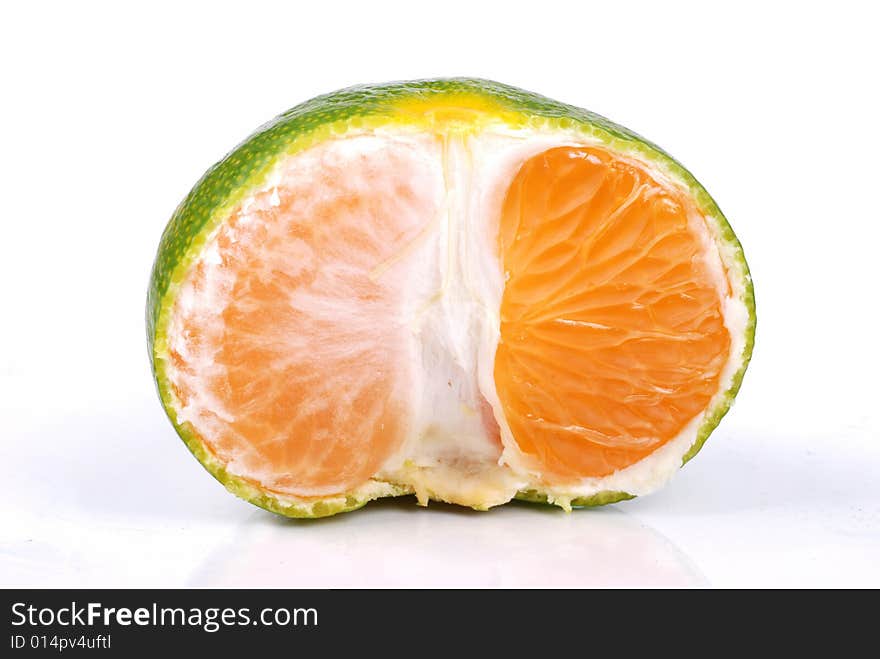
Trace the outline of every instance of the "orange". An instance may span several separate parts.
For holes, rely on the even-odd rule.
[[[422,504],[433,498],[482,509],[516,498],[554,502],[564,508],[615,501],[659,488],[697,450],[726,411],[741,382],[753,341],[755,303],[742,249],[716,205],[689,173],[663,152],[601,117],[493,82],[456,79],[355,88],[307,102],[260,130],[208,173],[176,211],[160,245],[148,299],[148,328],[153,366],[165,410],[190,449],[229,490],[266,509],[292,516],[320,516],[353,509],[377,497],[415,493]]]

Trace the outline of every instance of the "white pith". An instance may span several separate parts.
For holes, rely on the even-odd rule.
[[[494,357],[500,334],[499,310],[505,282],[497,256],[496,233],[502,202],[509,184],[524,160],[551,147],[602,144],[576,131],[513,130],[501,126],[479,132],[451,132],[440,137],[398,127],[351,133],[289,157],[293,159],[319,158],[322,153],[355,154],[377,139],[391,139],[423,153],[425,162],[433,163],[436,175],[421,178],[425,194],[439,196],[436,216],[425,220],[425,229],[407,247],[399,262],[376,263],[375,277],[401,277],[404,292],[399,313],[408,328],[403,348],[410,380],[405,407],[411,412],[408,440],[359,491],[372,492],[383,481],[411,488],[424,503],[429,497],[484,509],[508,501],[520,490],[536,489],[546,494],[549,500],[567,508],[573,499],[613,490],[642,496],[662,486],[681,465],[682,459],[694,442],[707,413],[719,403],[741,364],[749,313],[743,301],[745,280],[731,247],[718,238],[718,219],[692,213],[692,230],[703,238],[705,260],[717,279],[723,302],[724,317],[731,339],[730,355],[722,373],[720,389],[706,411],[692,420],[677,437],[637,463],[602,478],[589,478],[559,488],[545,482],[521,454],[504,418],[493,377]],[[198,409],[210,409],[222,419],[222,408],[204,388],[196,394],[188,407],[177,409],[178,423],[189,422],[206,439],[216,430],[198,419]],[[272,201],[286,164],[281,161],[270,179],[245,202],[243,208]],[[502,447],[488,434],[479,407],[486,400],[501,431]],[[210,272],[220,261],[214,233],[197,259]],[[633,154],[624,154],[642,163],[662,184],[682,188],[673,176]],[[185,351],[175,314],[171,316],[168,329],[169,348]],[[262,474],[249,472],[247,464],[231,461],[225,466],[230,473],[257,482]],[[180,309],[197,303],[194,290],[184,280],[176,300]],[[222,304],[222,280],[214,277],[210,304]],[[284,501],[317,495],[313,491],[277,493]],[[169,363],[168,376],[173,383],[177,374]]]

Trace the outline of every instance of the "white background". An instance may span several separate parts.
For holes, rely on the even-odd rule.
[[[2,191],[0,275],[0,585],[83,585],[488,586],[549,585],[880,586],[880,453],[877,262],[880,251],[880,50],[870,3],[733,3],[724,11],[712,3],[460,2],[424,3],[249,2],[234,3],[146,3],[138,10],[121,3],[9,3],[0,12],[0,187]],[[143,320],[148,277],[159,236],[175,206],[205,169],[262,122],[304,99],[351,84],[454,74],[493,78],[597,111],[659,143],[691,169],[719,202],[744,244],[756,284],[759,324],[754,358],[736,405],[697,459],[656,495],[598,510],[563,512],[515,504],[484,514],[435,505],[424,511],[407,500],[373,504],[354,514],[308,523],[280,519],[229,496],[190,456],[163,415],[150,378]]]

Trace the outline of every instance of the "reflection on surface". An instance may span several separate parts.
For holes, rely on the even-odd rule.
[[[683,552],[660,534],[617,509],[581,510],[568,514],[554,509],[515,503],[483,513],[432,503],[429,511],[416,507],[412,498],[374,502],[360,511],[322,520],[308,521],[288,520],[257,512],[244,523],[229,544],[218,549],[196,572],[190,585],[306,587],[453,587],[482,586],[501,587],[706,586],[706,580]]]
[[[75,417],[47,428],[23,423],[14,435],[26,439],[8,461],[10,496],[0,503],[0,514],[8,528],[0,537],[0,583],[22,585],[90,586],[201,585],[318,587],[419,586],[702,586],[706,582],[682,552],[661,535],[616,507],[567,513],[547,507],[513,503],[484,513],[432,503],[428,510],[417,507],[412,497],[375,502],[354,513],[313,521],[286,520],[247,505],[222,490],[187,453],[153,403],[114,415]]]
[[[339,587],[352,586],[671,586],[706,585],[702,570],[720,587],[865,587],[880,583],[877,558],[880,524],[877,427],[864,419],[835,433],[766,434],[762,431],[721,432],[706,451],[658,494],[613,506],[564,514],[554,509],[511,504],[483,514],[433,503],[428,511],[416,507],[412,499],[374,503],[355,513],[309,522],[288,521],[257,509],[226,493],[189,454],[163,416],[151,390],[128,406],[47,418],[39,405],[9,414],[0,441],[6,495],[0,500],[0,585],[30,587],[179,587],[184,584]],[[677,547],[642,521],[665,531],[697,559],[700,570]],[[33,387],[6,391],[6,402],[39,389],[35,380]]]

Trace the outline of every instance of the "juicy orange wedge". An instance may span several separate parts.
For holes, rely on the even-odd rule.
[[[704,259],[705,247],[694,225],[703,221],[687,198],[660,184],[636,163],[612,156],[602,149],[558,147],[532,157],[520,168],[504,200],[499,241],[506,282],[501,308],[501,339],[495,359],[495,379],[507,422],[519,447],[550,480],[604,476],[637,462],[673,438],[706,406],[718,389],[721,372],[728,359],[731,341],[723,320],[718,279]]]

